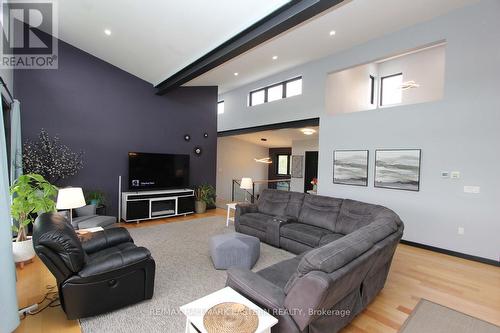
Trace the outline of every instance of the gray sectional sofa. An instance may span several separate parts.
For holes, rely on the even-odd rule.
[[[336,332],[345,326],[373,300],[385,283],[396,247],[403,234],[403,224],[397,214],[385,207],[351,200],[273,190],[264,190],[256,204],[240,204],[236,206],[235,231],[258,237],[261,241],[297,254],[294,258],[276,264],[255,273],[247,269],[230,268],[226,284],[268,310],[280,320],[271,332],[301,333]]]

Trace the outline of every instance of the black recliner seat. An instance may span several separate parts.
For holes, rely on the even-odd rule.
[[[113,228],[98,232],[88,234],[84,239],[80,240],[71,226],[65,218],[58,214],[47,213],[39,215],[34,224],[33,235],[33,242],[35,251],[57,280],[57,284],[62,307],[69,320],[91,316],[118,309],[128,305],[152,298],[154,288],[155,262],[148,249],[136,246],[128,231],[124,228]]]

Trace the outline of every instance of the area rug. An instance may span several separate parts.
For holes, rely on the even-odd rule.
[[[209,255],[209,238],[214,235],[230,232],[234,232],[234,226],[226,227],[224,217],[211,217],[182,222],[174,222],[163,225],[139,228],[129,230],[136,244],[148,248],[151,252],[156,264],[155,286],[153,299],[106,314],[80,320],[81,328],[83,333],[104,332],[184,332],[185,318],[179,310],[180,306],[224,287],[226,279],[226,272],[215,270]],[[295,256],[290,253],[261,243],[261,251],[260,258],[253,270],[259,270],[273,264]]]
[[[422,298],[401,329],[399,333],[447,333],[451,332],[456,333],[500,333],[500,327],[441,305],[429,301]]]

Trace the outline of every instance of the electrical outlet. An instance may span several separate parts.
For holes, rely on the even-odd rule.
[[[450,175],[451,179],[459,179],[461,176],[459,171],[452,171]]]
[[[464,186],[464,193],[467,193],[476,194],[480,193],[480,186]]]
[[[464,227],[459,226],[458,229],[458,234],[460,235],[464,235],[465,232]]]

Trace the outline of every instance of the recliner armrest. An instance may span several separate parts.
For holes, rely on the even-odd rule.
[[[280,247],[280,230],[281,226],[290,223],[296,222],[296,218],[289,216],[274,216],[272,222],[267,225],[266,232],[266,242],[271,245],[278,247]]]
[[[81,241],[83,249],[87,254],[90,254],[122,243],[129,242],[133,243],[133,240],[130,235],[127,229],[119,227],[121,228],[115,228],[105,229],[102,231],[87,234],[81,238]]]
[[[110,255],[104,256],[102,258],[98,258],[85,265],[84,267],[78,274],[79,277],[84,278],[107,273],[111,271],[123,268],[126,266],[134,264],[139,262],[143,260],[151,258],[150,251],[143,247],[136,247],[129,249],[125,250],[119,253],[114,253]]]
[[[226,285],[232,288],[259,304],[265,307],[269,310],[276,310],[283,309],[283,307],[285,296],[283,289],[277,286],[256,273],[247,269],[235,268],[230,268],[227,273],[228,275]]]
[[[258,209],[256,204],[247,203],[243,203],[243,204],[240,203],[236,205],[235,213],[234,218],[235,231],[239,232],[239,220],[242,215],[249,213],[253,213],[258,212]]]
[[[240,216],[249,213],[253,213],[258,212],[257,204],[247,203],[240,203],[236,205],[235,217],[236,216]]]

